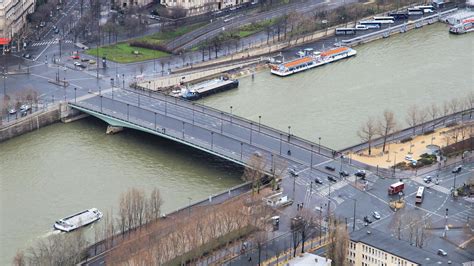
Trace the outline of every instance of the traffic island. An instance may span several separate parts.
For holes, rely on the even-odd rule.
[[[405,204],[404,200],[394,200],[396,201],[392,201],[389,203],[390,207],[391,208],[395,211],[399,210],[400,209],[404,208]]]

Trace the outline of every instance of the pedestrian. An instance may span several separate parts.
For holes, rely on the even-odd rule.
[[[248,261],[251,262],[252,258],[250,257],[249,256]]]
[[[302,201],[301,205],[301,209],[303,209],[304,203]]]

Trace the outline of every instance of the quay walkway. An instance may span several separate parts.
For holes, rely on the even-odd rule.
[[[162,94],[116,89],[108,92],[80,99],[74,99],[68,103],[73,108],[101,119],[112,126],[130,128],[154,134],[195,148],[241,165],[248,166],[249,160],[253,157],[261,157],[263,162],[262,168],[269,174],[277,170],[281,174],[287,174],[287,168],[293,169],[298,173],[304,172],[312,176],[321,173],[336,175],[336,172],[326,172],[322,165],[332,161],[336,156],[336,151],[316,143],[292,135],[290,126],[287,132],[272,128],[255,121],[251,121],[235,115],[205,106]]]

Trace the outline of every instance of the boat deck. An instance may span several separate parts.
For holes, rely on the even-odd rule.
[[[189,88],[189,90],[197,92],[200,94],[201,94],[214,90],[218,88],[234,82],[233,80],[227,80],[213,79],[215,80],[211,80],[201,83],[197,84]]]
[[[88,223],[95,219],[98,216],[91,211],[85,211],[80,213],[79,213],[72,216],[62,219],[65,222],[72,225],[80,225],[86,223]]]

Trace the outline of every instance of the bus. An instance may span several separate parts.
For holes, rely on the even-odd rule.
[[[415,8],[423,10],[428,9],[432,11],[436,10],[435,9],[435,7],[431,5],[422,5],[418,6],[415,6]]]
[[[417,191],[416,196],[415,203],[420,204],[422,203],[424,195],[424,188],[425,190],[424,186],[420,186]]]
[[[361,21],[360,20],[359,25],[363,25],[368,26],[366,27],[370,29],[377,28],[381,28],[382,23],[380,21],[376,21],[370,20],[372,21]]]
[[[337,35],[352,35],[356,34],[356,29],[354,28],[336,28],[335,33]]]
[[[396,19],[392,16],[374,16],[373,19],[375,21],[393,21]]]
[[[408,15],[423,15],[424,13],[422,9],[416,8],[408,8]]]

